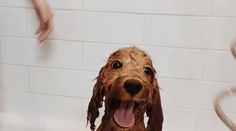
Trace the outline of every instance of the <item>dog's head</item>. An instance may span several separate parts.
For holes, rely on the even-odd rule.
[[[143,51],[138,48],[134,47],[120,49],[111,54],[108,60],[106,65],[102,67],[97,78],[97,82],[94,87],[93,91],[93,95],[90,101],[88,110],[88,114],[87,118],[91,125],[90,128],[94,131],[95,127],[94,123],[99,114],[98,108],[102,107],[103,101],[104,96],[105,98],[105,105],[106,113],[112,114],[113,119],[117,125],[123,128],[127,128],[132,126],[137,118],[136,115],[143,115],[145,111],[149,117],[148,125],[147,129],[150,130],[155,128],[161,128],[163,119],[160,99],[159,88],[157,81],[155,77],[156,71],[153,66],[152,62],[149,56]]]

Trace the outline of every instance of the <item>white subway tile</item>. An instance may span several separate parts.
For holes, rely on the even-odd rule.
[[[32,55],[33,57],[31,59],[33,65],[51,66],[56,67],[72,68],[77,69],[82,67],[82,47],[81,43],[77,42],[63,41],[49,41],[43,45],[39,47],[38,45],[34,45],[32,51]]]
[[[214,108],[213,104],[215,99],[217,95],[223,91],[227,91],[230,88],[236,85],[235,83],[231,83],[215,82],[190,80],[174,79],[160,78],[159,81],[159,85],[161,89],[162,103],[165,106],[177,107],[182,108],[200,109],[203,110],[214,110]],[[236,106],[231,103],[235,100],[233,97],[229,99],[227,99],[221,103],[222,107],[226,111],[231,112],[235,112]]]
[[[0,35],[10,35],[21,36],[25,36],[27,32],[26,17],[26,10],[22,8],[14,8],[4,7],[0,7],[0,18],[1,16],[0,25]]]
[[[163,113],[164,111],[164,125],[163,130],[166,131],[196,131],[196,111],[194,110],[181,109],[175,108],[164,108]]]
[[[82,117],[80,113],[82,108],[81,109],[82,104],[80,99],[71,98],[65,97],[54,96],[46,95],[41,95],[37,94],[16,92],[6,91],[1,91],[1,93],[3,113],[9,113],[16,114],[20,116],[29,117],[33,117],[34,119],[37,115],[39,117],[43,117],[48,116],[46,117],[62,118],[62,117],[66,119],[77,120]]]
[[[1,52],[0,52],[2,57],[2,61],[3,63],[14,64],[23,64],[28,65],[30,64],[31,50],[32,49],[31,46],[32,43],[28,40],[27,39],[15,38],[2,38],[2,45]]]
[[[118,49],[124,47],[126,47],[126,45],[117,45],[107,44],[89,43],[85,43],[84,46],[84,53],[83,55],[84,65],[83,65],[85,69],[95,70],[99,71],[102,67],[103,66],[106,64],[107,60],[111,53],[112,53]]]
[[[52,8],[63,9],[81,9],[83,6],[83,0],[65,0],[67,1],[63,0],[48,0],[49,3]],[[0,0],[0,6],[5,6],[22,7],[33,7],[32,0]]]
[[[187,47],[200,48],[204,48],[204,43],[202,42],[197,42],[203,40],[204,40],[206,35],[204,34],[204,30],[202,26],[203,18],[195,17],[174,16],[160,16],[148,15],[145,20],[144,37],[144,42],[149,43],[156,43],[159,45],[168,46]]]
[[[158,76],[171,77],[186,78],[197,79],[201,79],[203,74],[204,61],[205,57],[205,52],[200,50],[183,49],[175,48],[156,47],[139,46],[140,48],[145,50],[151,57],[157,70],[158,70]],[[107,59],[111,53],[119,48],[123,47],[127,47],[127,45],[120,45],[98,44],[91,44],[87,43],[84,47],[84,68],[94,70],[98,70],[104,65],[105,65]],[[93,53],[95,52],[100,52],[98,53]]]
[[[220,120],[217,116],[215,112],[201,111],[199,111],[197,117],[198,115],[197,119],[198,123],[197,121],[197,126],[198,130],[196,131],[229,131],[229,130]]]
[[[221,16],[236,16],[236,8],[235,10],[236,1],[234,0],[214,0],[212,8],[212,15]]]
[[[22,38],[3,38],[2,43],[2,51],[1,49],[2,61],[3,63],[18,64],[26,65],[43,66],[55,67],[74,68],[81,68],[82,64],[82,46],[81,44],[77,42],[61,41],[48,41],[43,44],[39,45],[36,40],[32,39]]]
[[[1,119],[1,130],[6,129],[10,131],[30,131],[35,130],[40,131],[44,130],[45,131],[55,131],[59,130],[64,131],[76,131],[82,129],[89,129],[87,128],[83,128],[86,124],[86,120],[81,119],[84,117],[82,113],[82,103],[81,99],[78,99],[63,97],[44,95],[33,94],[29,93],[11,92],[1,91],[1,106],[2,112],[0,113]]]
[[[223,81],[236,82],[236,63],[234,57],[232,56],[230,51],[208,51],[207,54],[205,69],[204,77],[206,80],[210,80]]]
[[[55,15],[54,19],[55,23],[54,29],[51,36],[52,38],[67,39],[73,40],[92,41],[113,42],[134,43],[142,41],[142,33],[143,17],[142,15],[132,14],[105,13],[90,12],[80,11],[54,11]],[[35,14],[31,9],[28,13],[29,23],[29,34],[33,34],[37,28],[38,22],[36,18]]]
[[[118,0],[120,1],[112,0],[86,0],[84,1],[85,5],[85,9],[95,10],[112,11],[130,12],[149,13],[154,13],[175,14],[190,14],[194,15],[199,14],[203,15],[208,14],[210,13],[211,1],[212,0],[197,0],[199,1],[191,0]]]
[[[63,9],[82,9],[83,7],[83,0],[65,0],[67,1],[63,0],[49,0],[49,2],[52,8]]]
[[[91,96],[93,87],[97,73],[90,72],[86,71],[70,70],[55,69],[37,68],[31,68],[30,71],[30,90],[34,92],[47,93],[47,94],[60,95],[68,96],[83,97],[89,97]]]
[[[35,42],[34,41],[34,40],[27,39],[15,38],[3,38],[2,43],[2,50],[1,48],[2,59],[3,63],[18,64],[29,65],[31,64],[30,60],[32,56],[31,53],[33,48],[32,47]]]
[[[202,30],[206,32],[205,35],[206,35],[205,40],[201,41],[205,44],[206,44],[206,49],[218,49],[229,50],[231,44],[235,42],[236,38],[236,19],[234,18],[214,18],[209,17],[207,21],[208,21],[206,25],[203,26],[204,29]],[[197,33],[196,35],[198,35]]]
[[[52,8],[68,9],[82,9],[83,7],[83,0],[65,0],[67,1],[63,0],[49,0],[50,5],[51,3]]]
[[[19,7],[28,7],[32,6],[32,4],[31,0],[0,0],[0,6],[4,6]]]
[[[157,45],[165,46],[184,47],[192,48],[213,49],[229,49],[229,45],[235,40],[236,32],[236,19],[232,18],[223,18],[207,17],[185,16],[163,16],[148,15],[145,20],[144,35],[144,43],[149,43]]]
[[[197,101],[197,108],[200,109],[210,110],[214,110],[214,104],[213,106],[214,101],[219,94],[223,91],[227,91],[230,88],[235,85],[235,83],[231,83],[217,82],[211,81],[213,82],[205,81],[203,86],[202,86],[195,90],[197,95],[196,97]],[[225,111],[235,112],[236,107],[233,103],[232,105],[232,101],[228,101],[226,102],[231,102],[231,104],[227,103],[222,103],[222,107],[224,107]],[[228,106],[230,108],[225,108]]]
[[[201,94],[201,88],[203,88],[203,82],[201,81],[188,80],[176,79],[172,79],[160,78],[159,81],[159,85],[161,89],[160,91],[162,98],[162,103],[164,107],[167,106],[183,108],[195,108],[195,109],[199,106],[198,104],[203,101],[200,101],[199,97]]]
[[[145,49],[150,55],[157,70],[158,75],[162,77],[176,77],[180,78],[197,79],[201,79],[203,74],[203,70],[205,57],[205,52],[202,50],[185,49],[181,48],[176,48],[156,47],[150,47],[144,46],[143,49]]]
[[[26,67],[10,65],[0,65],[0,89],[4,89],[15,90],[27,91],[28,89],[28,68]]]

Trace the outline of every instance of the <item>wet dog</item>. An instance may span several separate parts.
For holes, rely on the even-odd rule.
[[[156,71],[153,66],[152,62],[149,56],[142,50],[136,47],[129,47],[120,49],[111,54],[108,59],[106,64],[102,67],[96,80],[97,81],[93,89],[93,94],[89,103],[87,114],[87,119],[90,124],[90,129],[95,131],[95,121],[99,114],[99,110],[105,103],[105,113],[102,119],[102,122],[96,131],[162,131],[163,115],[159,89],[158,82],[155,76],[156,75]],[[145,112],[149,118],[148,120],[147,127],[145,127],[144,120],[144,116]]]

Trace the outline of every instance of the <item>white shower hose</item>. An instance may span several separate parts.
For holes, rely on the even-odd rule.
[[[220,93],[216,98],[214,102],[214,106],[216,113],[218,116],[227,127],[233,131],[236,131],[236,126],[230,119],[223,111],[220,105],[220,101],[227,97],[234,95],[236,95],[236,87],[232,88],[231,89]],[[232,45],[231,48],[232,53],[236,60],[236,43]]]

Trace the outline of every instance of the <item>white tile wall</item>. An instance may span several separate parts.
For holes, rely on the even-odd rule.
[[[206,67],[205,71],[204,78],[208,80],[225,81],[236,82],[236,62],[232,55],[231,56],[231,52],[227,51],[208,51],[207,54],[206,63]]]
[[[51,37],[58,39],[65,39],[85,41],[92,41],[111,42],[134,43],[142,41],[142,34],[143,16],[141,15],[122,14],[114,13],[91,12],[83,11],[55,11],[55,28],[53,33]],[[37,28],[37,23],[35,19],[35,15],[31,9],[28,13],[29,25],[29,34],[33,34]]]
[[[204,66],[205,52],[202,50],[196,50],[179,48],[175,48],[157,47],[143,47],[151,56],[155,65],[156,65],[158,75],[162,77],[173,77],[180,78],[197,79],[201,79],[203,74],[202,73]]]
[[[71,130],[72,131],[76,131],[79,129],[86,129],[85,127],[86,123],[86,119],[82,120],[82,114],[81,106],[82,104],[80,99],[71,98],[55,96],[43,95],[27,93],[14,92],[6,91],[1,91],[1,100],[4,102],[1,102],[1,107],[3,111],[1,113],[1,125],[0,129],[2,130],[7,129],[5,130],[15,131],[19,130],[26,131],[30,131],[34,130],[39,131],[54,131],[58,130],[65,131]]]
[[[160,47],[156,48],[148,46],[145,46],[135,45],[145,50],[151,56],[153,61],[156,66],[158,71],[158,75],[164,77],[176,77],[185,78],[200,79],[202,78],[203,64],[205,60],[205,55],[204,51],[200,50],[183,49],[175,48],[170,48]],[[98,44],[86,43],[84,46],[84,68],[98,71],[105,64],[108,57],[113,51],[125,46],[132,46],[136,44],[126,45],[120,45],[102,44]],[[96,51],[101,53],[95,54]]]
[[[18,1],[14,0],[6,0],[8,1],[4,0],[0,0],[0,6],[6,6],[21,7],[32,7],[32,5],[31,1],[27,0],[16,0]]]
[[[195,92],[200,95],[198,95],[198,101],[197,106],[199,109],[212,110],[213,110],[213,102],[218,95],[223,91],[225,91],[234,86],[235,86],[235,83],[217,82],[209,81],[205,81],[203,87],[200,88]],[[234,104],[233,105],[231,100],[227,101],[229,103],[222,103],[222,107],[223,107],[225,111],[230,112],[234,112],[235,114],[236,110],[235,111],[236,106]]]
[[[159,82],[161,89],[163,105],[167,107],[188,108],[195,109],[208,110],[212,110],[214,109],[213,105],[213,101],[214,101],[216,96],[222,91],[223,91],[227,90],[235,85],[235,83],[215,82],[202,81],[192,80],[171,79],[164,78],[161,78],[160,77]],[[235,112],[236,114],[236,106],[232,104],[232,103],[234,99],[228,99],[222,102],[222,107],[224,107],[224,110],[230,112]]]
[[[202,15],[206,15],[210,13],[211,0],[197,0],[199,1],[191,0],[118,0],[120,1],[112,0],[84,0],[86,9],[95,10],[110,11],[131,12],[153,13],[174,14],[192,14],[197,15],[201,14]]]
[[[0,18],[1,16],[0,25],[0,35],[6,35],[21,36],[25,36],[27,32],[27,30],[26,25],[27,27],[26,20],[26,9],[20,8],[16,8],[0,7]]]
[[[67,0],[66,2],[63,0],[48,0],[49,3],[52,8],[61,9],[79,9],[83,8],[83,0]],[[32,2],[31,0],[6,0],[8,1],[4,0],[0,0],[0,6],[4,6],[19,7],[33,7]]]
[[[52,8],[61,9],[82,9],[83,7],[83,0],[67,0],[66,2],[63,0],[48,0],[50,4],[50,5]]]
[[[164,125],[164,131],[196,131],[196,125],[194,124],[196,120],[197,115],[195,110],[189,110],[174,108],[165,108],[164,111],[165,120]]]
[[[0,65],[0,88],[3,89],[18,90],[27,91],[28,89],[28,67],[21,66],[7,65]]]
[[[212,15],[221,16],[236,16],[236,10],[234,4],[235,6],[236,2],[235,0],[226,0],[228,1],[222,0],[214,0],[213,5],[212,11]]]
[[[206,17],[191,16],[185,17],[187,16],[153,15],[147,15],[145,20],[144,35],[144,42],[147,43],[164,46],[186,47],[191,48],[214,49],[225,49],[229,50],[229,45],[235,40],[236,34],[236,18],[228,18]]]
[[[2,61],[4,63],[12,64],[29,65],[39,66],[56,67],[70,68],[77,69],[82,67],[82,45],[80,42],[58,41],[47,41],[45,44],[39,45],[36,40],[32,39],[24,38],[7,38],[7,37],[2,39],[2,47],[1,51]]]
[[[106,62],[107,57],[115,50],[121,47],[135,45],[147,51],[151,56],[158,73],[158,78],[161,89],[161,94],[164,111],[164,131],[229,131],[217,117],[213,109],[213,101],[220,92],[236,86],[236,63],[229,51],[229,45],[236,40],[236,13],[234,0],[108,0],[48,0],[53,9],[55,25],[49,40],[40,45],[36,41],[34,33],[39,24],[30,0],[0,0],[0,124],[0,131],[89,131],[89,127],[86,127],[86,116],[87,108],[98,71]],[[221,102],[222,107],[232,119],[236,121],[236,107],[234,103],[236,98],[232,97]],[[95,122],[99,125],[104,108],[100,109],[101,116]]]
[[[121,45],[105,44],[87,43],[85,43],[84,46],[84,52],[83,57],[84,68],[87,69],[99,71],[101,68],[101,67],[105,65],[107,61],[109,55],[116,50],[124,46],[125,45]]]
[[[169,107],[188,108],[197,108],[199,103],[200,103],[200,100],[198,96],[204,92],[200,92],[203,87],[203,82],[199,81],[190,80],[172,79],[160,78],[159,81],[160,88],[163,90],[161,90],[162,96],[163,106]],[[187,98],[189,99],[186,99]]]
[[[81,97],[91,97],[91,93],[93,88],[93,85],[95,81],[92,81],[96,78],[97,74],[97,73],[88,72],[88,71],[67,70],[55,69],[35,68],[31,68],[30,71],[30,90],[34,92],[46,93],[56,95],[60,95]]]
[[[229,129],[223,125],[221,121],[218,118],[215,113],[215,112],[204,111],[200,111],[196,114],[198,114],[197,116],[198,118],[198,122],[197,127],[198,131],[214,131],[212,130],[217,131],[229,131]]]

